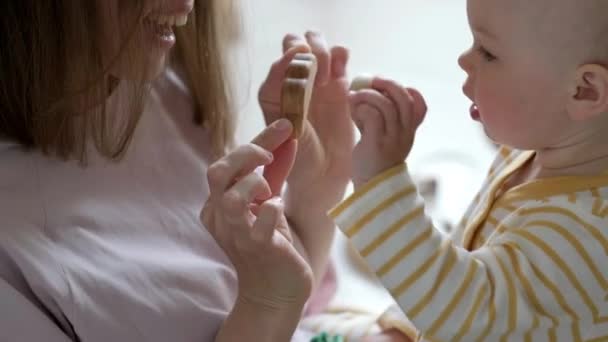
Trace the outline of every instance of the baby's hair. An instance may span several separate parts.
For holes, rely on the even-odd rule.
[[[545,44],[552,44],[562,52],[567,51],[581,62],[586,63],[608,63],[608,22],[606,18],[608,14],[608,1],[602,0],[545,0],[536,2],[536,16],[538,22],[545,21],[539,29],[547,34],[558,35],[555,39],[545,39]],[[525,1],[529,4],[534,4],[535,2]]]

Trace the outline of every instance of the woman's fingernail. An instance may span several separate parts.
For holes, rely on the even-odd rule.
[[[267,155],[267,159],[272,163],[274,160],[274,154],[270,152],[268,152]]]
[[[279,119],[273,124],[273,128],[277,129],[281,131],[285,131],[291,128],[291,123],[289,120],[285,119]]]
[[[297,45],[292,46],[288,51],[290,51],[288,52],[294,51],[297,53],[308,53],[311,51],[309,46],[305,43],[307,42],[301,42]]]

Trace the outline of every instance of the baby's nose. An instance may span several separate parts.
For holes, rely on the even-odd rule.
[[[461,68],[468,73],[471,70],[472,64],[470,61],[472,56],[472,52],[471,49],[469,49],[461,54],[458,59],[458,63]]]

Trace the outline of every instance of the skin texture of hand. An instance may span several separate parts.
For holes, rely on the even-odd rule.
[[[304,123],[303,133],[298,142],[298,152],[292,172],[288,179],[288,185],[301,196],[315,198],[319,206],[324,205],[328,210],[340,198],[349,179],[352,147],[354,146],[354,130],[350,117],[348,98],[348,81],[346,71],[348,60],[348,51],[343,47],[337,46],[330,49],[322,35],[315,32],[307,32],[305,37],[286,35],[283,42],[283,56],[273,64],[266,79],[259,90],[259,101],[267,123],[273,122],[281,117],[280,106],[280,91],[286,69],[296,53],[311,52],[317,57],[318,69],[308,115],[308,122]],[[310,192],[315,196],[304,196]]]
[[[348,52],[344,47],[337,46],[330,49],[322,36],[315,32],[307,32],[304,37],[288,34],[283,41],[283,56],[273,64],[259,91],[259,101],[267,123],[282,117],[280,110],[281,88],[287,67],[296,53],[311,52],[316,56],[318,68],[307,120],[304,125],[302,134],[298,140],[297,156],[290,175],[287,180],[287,190],[283,194],[286,215],[294,232],[299,238],[309,257],[317,285],[325,272],[335,231],[333,221],[326,216],[327,211],[342,199],[350,177],[354,139],[354,129],[350,114],[350,108],[348,100],[348,82],[346,71]],[[286,160],[282,155],[285,149],[281,148],[274,153],[276,161],[272,166],[265,168],[265,177],[275,189],[279,189],[272,179],[281,179],[280,175],[285,175],[285,168],[279,160]]]
[[[417,90],[403,87],[394,81],[380,78],[373,78],[371,89],[364,89],[350,94],[350,99],[352,118],[361,134],[361,139],[354,148],[352,177],[355,188],[359,187],[383,172],[404,162],[412,148],[416,131],[424,119],[427,109],[424,99]]]
[[[247,303],[247,307],[255,306],[268,311],[285,310],[292,307],[296,313],[302,309],[312,290],[313,274],[305,256],[297,248],[283,212],[283,207],[279,198],[272,195],[276,192],[262,176],[254,172],[257,167],[271,164],[274,158],[272,153],[279,148],[286,149],[282,163],[286,176],[293,161],[296,146],[289,139],[293,128],[288,120],[280,120],[267,128],[249,144],[243,145],[210,166],[208,172],[210,196],[201,213],[202,222],[233,263],[238,276],[239,302]],[[278,185],[284,180],[275,180]]]

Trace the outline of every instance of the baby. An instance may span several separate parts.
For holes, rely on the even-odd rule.
[[[474,40],[473,47],[461,56],[459,63],[468,75],[463,90],[472,103],[470,117],[481,123],[487,135],[501,147],[480,191],[452,236],[446,237],[435,228],[424,212],[424,205],[404,163],[413,144],[416,129],[424,118],[426,107],[420,93],[386,79],[374,78],[369,88],[351,93],[352,116],[361,133],[361,139],[354,151],[353,178],[355,193],[329,213],[373,269],[418,331],[416,338],[445,341],[582,341],[607,341],[608,335],[608,152],[608,0],[468,0],[468,17]]]

